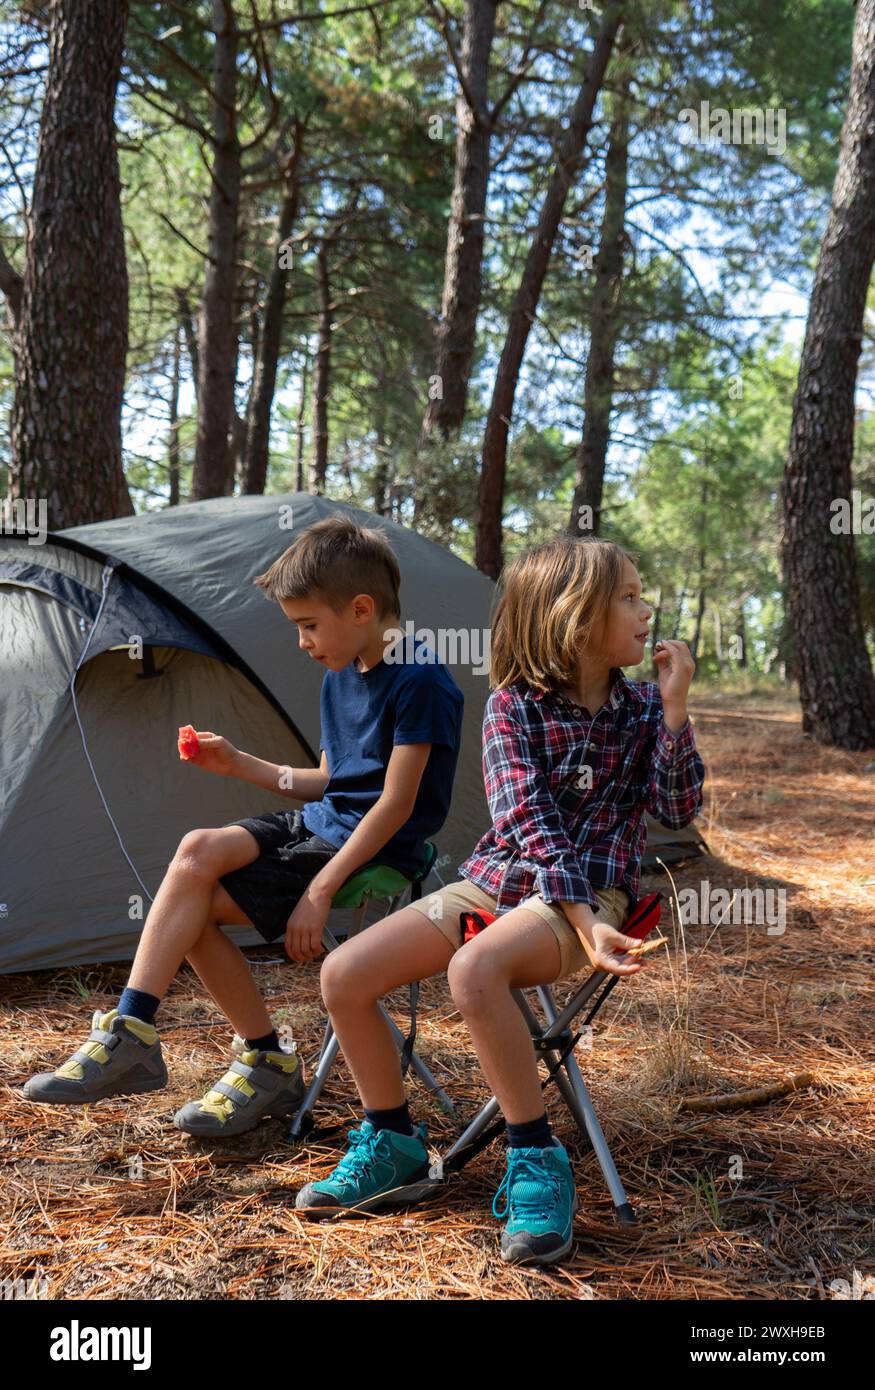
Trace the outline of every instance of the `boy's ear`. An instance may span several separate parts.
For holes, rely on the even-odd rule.
[[[367,594],[358,594],[351,600],[351,609],[356,622],[363,624],[372,620],[376,613],[376,605],[372,596]]]

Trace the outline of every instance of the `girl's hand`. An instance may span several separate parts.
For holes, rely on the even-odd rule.
[[[653,662],[656,667],[660,691],[664,706],[680,708],[684,706],[695,669],[695,664],[686,642],[672,639],[661,639],[653,654]]]
[[[626,953],[630,949],[641,944],[639,939],[628,936],[606,923],[596,920],[587,933],[588,941],[584,938],[584,944],[593,966],[597,969],[616,975],[625,976],[637,973],[643,966],[636,958],[629,958]]]
[[[222,775],[233,775],[236,769],[239,752],[231,742],[222,736],[209,732],[202,732],[198,730],[197,735],[199,747],[197,753],[187,760],[208,771]]]

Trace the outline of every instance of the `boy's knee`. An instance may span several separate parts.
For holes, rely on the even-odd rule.
[[[173,863],[178,867],[201,876],[216,877],[216,837],[211,829],[196,829],[185,834],[177,847]]]

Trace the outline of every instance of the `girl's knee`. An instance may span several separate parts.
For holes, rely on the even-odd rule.
[[[367,977],[360,970],[356,962],[346,950],[344,945],[328,954],[321,967],[320,978],[322,997],[327,1009],[332,1012],[351,1000],[358,1002],[370,1001],[373,990],[368,990]]]
[[[487,952],[481,949],[472,949],[478,943],[470,942],[458,950],[451,959],[447,972],[448,984],[454,1001],[463,1012],[470,1011],[486,1000],[495,988],[506,984]]]

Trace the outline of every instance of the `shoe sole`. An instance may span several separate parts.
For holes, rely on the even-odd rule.
[[[162,1079],[158,1078],[132,1089],[127,1089],[123,1087],[115,1087],[103,1089],[98,1093],[86,1096],[76,1096],[54,1097],[43,1095],[30,1095],[23,1091],[24,1098],[34,1103],[68,1106],[82,1105],[96,1103],[102,1100],[117,1096],[136,1095],[162,1089],[167,1086],[167,1076]]]
[[[300,1108],[306,1088],[302,1086],[302,1095],[280,1106],[262,1111],[251,1124],[241,1127],[210,1129],[201,1130],[188,1128],[184,1123],[180,1123],[174,1115],[174,1125],[182,1132],[187,1133],[193,1137],[202,1139],[234,1137],[253,1131],[263,1120],[274,1119],[287,1120],[293,1118]]]
[[[307,1216],[311,1221],[341,1214],[353,1215],[382,1209],[387,1210],[405,1207],[421,1200],[440,1184],[427,1178],[428,1165],[423,1165],[425,1173],[411,1175],[411,1181],[392,1190],[388,1193],[376,1194],[355,1204],[322,1204],[311,1206],[296,1206],[296,1210]]]
[[[535,1264],[542,1265],[555,1263],[564,1258],[570,1251],[574,1243],[573,1228],[573,1219],[579,1208],[579,1201],[575,1192],[575,1198],[572,1210],[572,1231],[567,1241],[560,1247],[555,1250],[541,1254],[529,1251],[522,1243],[519,1247],[511,1246],[509,1250],[501,1250],[501,1256],[503,1262],[517,1264]],[[522,1253],[516,1256],[514,1252],[517,1247]]]

